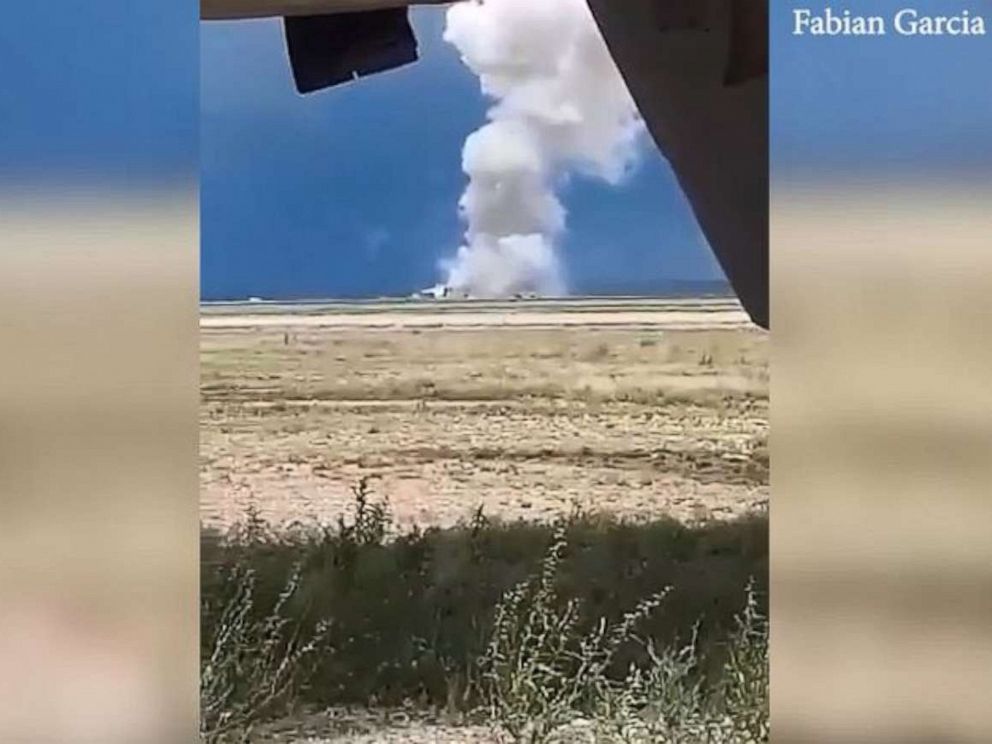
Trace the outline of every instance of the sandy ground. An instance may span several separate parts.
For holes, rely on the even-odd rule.
[[[398,525],[450,525],[481,507],[492,517],[549,519],[578,507],[638,517],[669,515],[688,521],[731,516],[767,503],[767,335],[747,324],[736,304],[725,301],[626,301],[431,303],[206,309],[202,315],[201,510],[203,524],[221,527],[241,517],[250,504],[273,525],[308,519],[333,520],[352,505],[352,486],[369,476],[376,495],[388,499]]]
[[[332,710],[325,712],[299,715],[255,732],[253,739],[261,744],[326,744],[330,742],[337,744],[509,744],[509,738],[488,727],[468,725],[455,725],[436,720],[437,717],[417,711],[354,711]]]
[[[261,744],[380,744],[512,744],[512,736],[488,726],[450,723],[439,720],[439,716],[414,710],[385,711],[365,710],[358,711],[330,710],[323,712],[296,716],[254,732],[252,741]],[[595,744],[596,738],[589,722],[580,720],[559,730],[548,744]]]

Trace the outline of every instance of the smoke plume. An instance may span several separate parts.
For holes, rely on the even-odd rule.
[[[555,192],[569,174],[577,171],[616,185],[632,165],[641,125],[635,106],[600,35],[585,0],[476,0],[453,5],[448,12],[444,39],[458,49],[465,64],[479,77],[482,91],[495,102],[488,113],[488,123],[468,137],[463,148],[463,168],[470,181],[458,205],[467,229],[464,242],[454,257],[442,263],[449,287],[479,297],[499,297],[525,291],[558,296],[567,291],[557,250],[566,222],[566,211]]]

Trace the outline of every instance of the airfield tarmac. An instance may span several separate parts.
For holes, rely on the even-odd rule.
[[[690,329],[745,328],[751,324],[737,301],[726,299],[581,298],[564,300],[466,301],[424,301],[284,304],[262,303],[206,306],[201,321],[201,329],[293,327],[406,329],[411,328],[541,328],[584,327]]]
[[[453,524],[481,508],[491,517],[546,520],[578,508],[644,519],[667,515],[687,522],[727,518],[768,504],[768,334],[752,326],[735,301],[724,299],[675,299],[601,298],[491,302],[419,301],[340,303],[206,305],[201,312],[201,521],[221,528],[243,517],[250,505],[270,524],[334,520],[353,506],[352,487],[367,477],[375,497],[388,500],[398,528]]]

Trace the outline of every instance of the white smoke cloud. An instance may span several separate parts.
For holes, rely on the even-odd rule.
[[[482,92],[496,101],[488,113],[488,123],[467,138],[463,152],[463,168],[470,181],[458,205],[467,226],[465,241],[452,259],[442,262],[449,287],[480,297],[502,297],[519,291],[561,296],[566,290],[557,248],[566,223],[566,211],[554,192],[571,171],[580,172],[616,185],[633,166],[642,125],[633,102],[600,35],[585,0],[471,0],[449,8],[444,39],[458,49],[465,64],[479,77]]]

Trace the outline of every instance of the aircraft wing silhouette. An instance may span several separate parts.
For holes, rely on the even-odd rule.
[[[743,306],[757,326],[769,328],[768,59],[768,0],[588,0],[592,13],[657,146],[669,160],[701,228]],[[408,5],[449,5],[446,0],[201,0],[201,18],[207,20],[284,17],[287,45],[297,89],[306,94],[361,77],[406,65],[417,60],[417,41],[408,19]]]

